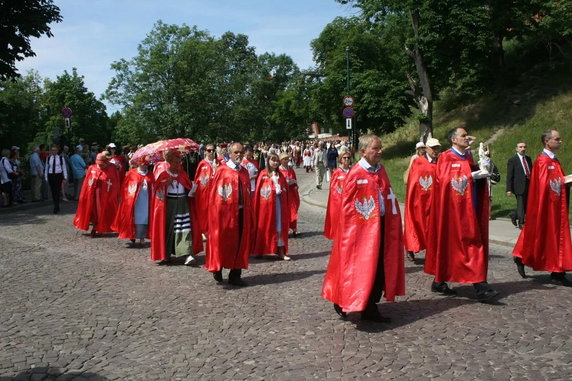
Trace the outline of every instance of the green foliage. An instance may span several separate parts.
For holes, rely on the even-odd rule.
[[[51,29],[48,25],[53,22],[59,22],[63,19],[60,14],[60,9],[54,5],[52,0],[0,0],[0,81],[19,76],[14,62],[23,60],[26,57],[34,56],[35,54],[31,48],[30,41],[30,37],[34,37],[38,38],[44,35],[48,37],[52,36]]]

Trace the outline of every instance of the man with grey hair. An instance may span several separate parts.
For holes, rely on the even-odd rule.
[[[327,159],[327,154],[325,148],[324,150],[324,145],[323,141],[319,141],[317,149],[314,150],[312,167],[314,168],[316,175],[316,185],[317,189],[321,189],[326,169]]]
[[[519,274],[524,277],[524,266],[532,267],[536,271],[551,271],[550,279],[554,283],[572,288],[572,283],[566,276],[566,271],[572,270],[572,247],[569,220],[569,207],[568,203],[569,185],[572,181],[572,175],[565,176],[562,168],[556,156],[556,152],[561,148],[562,142],[560,134],[557,130],[545,130],[541,137],[544,148],[534,163],[531,174],[527,212],[527,220],[516,244],[513,253]]]
[[[249,172],[241,165],[244,155],[244,147],[241,143],[237,142],[230,145],[229,158],[226,164],[218,167],[211,182],[210,188],[207,227],[208,231],[205,266],[208,271],[212,273],[216,282],[222,283],[223,279],[222,268],[230,269],[228,280],[229,284],[242,287],[247,285],[241,278],[242,269],[248,269],[248,259],[253,247],[253,238],[255,230],[253,204],[250,189]]]
[[[379,137],[372,135],[364,135],[359,138],[359,148],[362,158],[357,164],[352,167],[346,177],[341,199],[338,235],[335,240],[323,285],[322,296],[333,303],[335,311],[344,319],[349,312],[361,312],[362,320],[386,323],[391,319],[380,315],[377,305],[383,293],[387,301],[394,301],[396,296],[405,295],[405,281],[401,217],[397,200],[384,167],[380,164],[382,149],[382,143]]]
[[[44,164],[41,159],[39,155],[39,146],[36,146],[33,148],[33,152],[29,159],[31,178],[32,198],[32,202],[37,202],[42,201],[42,194],[41,190],[44,179]]]
[[[428,240],[424,272],[435,276],[430,291],[447,295],[453,295],[457,292],[449,288],[446,282],[466,283],[473,284],[478,301],[487,301],[497,296],[498,292],[490,288],[487,282],[489,247],[489,198],[486,178],[489,174],[483,174],[476,165],[469,150],[471,138],[463,127],[455,127],[449,131],[448,137],[453,147],[440,155],[437,163],[433,203],[430,214],[428,236],[433,238]]]

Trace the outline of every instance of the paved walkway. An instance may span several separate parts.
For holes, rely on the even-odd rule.
[[[349,321],[339,320],[330,303],[319,297],[331,243],[322,236],[324,209],[311,204],[323,203],[326,191],[311,193],[313,176],[298,172],[305,200],[300,209],[300,237],[290,240],[291,262],[253,259],[243,278],[250,286],[242,289],[216,284],[207,270],[180,265],[158,266],[149,261],[149,249],[132,249],[114,237],[92,238],[71,227],[75,203],[64,203],[61,214],[53,215],[50,204],[0,215],[0,380],[322,380],[403,379],[472,380],[569,380],[572,373],[572,336],[570,328],[571,289],[549,284],[548,274],[530,272],[530,279],[520,279],[512,262],[509,246],[491,245],[489,281],[503,294],[497,305],[477,303],[471,286],[452,284],[460,294],[456,297],[443,297],[429,292],[431,278],[422,272],[422,254],[418,263],[406,263],[407,295],[394,303],[381,303],[380,311],[393,319],[391,324],[366,323],[351,315]]]

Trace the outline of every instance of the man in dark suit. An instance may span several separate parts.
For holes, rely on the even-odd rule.
[[[517,202],[517,207],[516,212],[511,212],[510,216],[513,224],[521,230],[525,220],[526,208],[530,176],[532,169],[532,162],[530,157],[525,154],[527,146],[525,142],[518,142],[516,148],[517,153],[508,160],[507,171],[507,179],[506,186],[507,196],[515,195]]]

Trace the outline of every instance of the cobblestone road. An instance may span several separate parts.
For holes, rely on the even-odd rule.
[[[472,287],[454,284],[459,293],[457,297],[441,297],[428,292],[431,278],[422,272],[422,264],[407,263],[407,295],[394,303],[381,303],[380,311],[393,319],[391,325],[339,320],[330,303],[319,297],[331,243],[321,237],[324,209],[303,203],[301,208],[300,237],[290,241],[292,262],[253,259],[243,278],[251,285],[243,289],[217,285],[205,269],[180,265],[158,266],[149,261],[149,249],[131,249],[114,237],[92,238],[75,230],[71,225],[75,204],[63,205],[63,214],[53,216],[49,206],[2,215],[0,223],[0,379],[157,380],[224,379],[228,380],[391,379],[569,380],[572,375],[572,338],[570,324],[572,289],[550,285],[547,273],[535,273],[527,280],[520,280],[511,260],[509,247],[492,246],[489,281],[503,296],[495,306],[474,301]],[[312,180],[301,174],[302,182]]]

